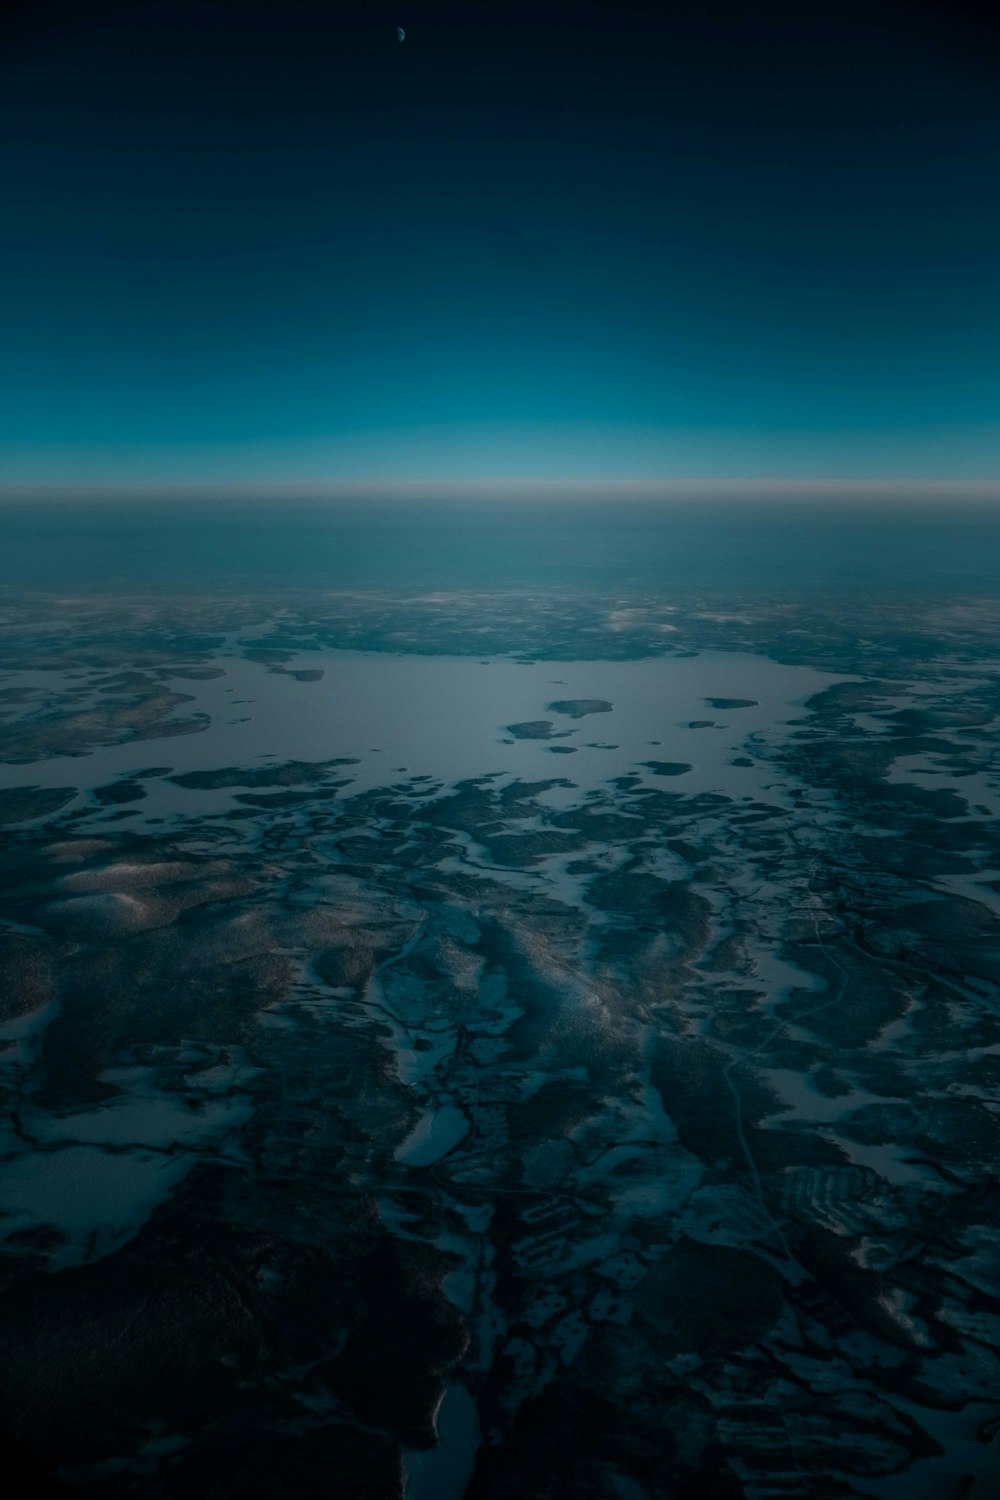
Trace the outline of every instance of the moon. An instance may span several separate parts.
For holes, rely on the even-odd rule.
[[[405,31],[403,27],[399,26],[396,32],[398,41],[401,43],[405,40]]]

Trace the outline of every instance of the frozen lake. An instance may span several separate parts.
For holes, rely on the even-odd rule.
[[[771,768],[755,759],[753,741],[780,742],[810,696],[844,678],[743,653],[712,652],[628,661],[532,661],[334,651],[302,653],[276,670],[234,654],[211,659],[225,675],[203,682],[179,677],[169,685],[190,698],[175,713],[181,719],[203,714],[210,721],[203,731],[101,747],[84,756],[62,756],[0,767],[0,786],[77,787],[81,792],[156,765],[178,773],[350,757],[358,763],[340,768],[346,795],[422,777],[442,785],[485,775],[533,781],[565,777],[584,792],[623,774],[636,773],[649,785],[686,794],[713,791],[736,797],[762,794],[777,780]],[[234,790],[190,790],[157,776],[146,781],[147,798],[136,809],[135,820],[212,811],[230,806]],[[574,717],[548,705],[588,699],[609,702],[613,710]],[[541,721],[552,724],[548,739],[514,738],[506,726]],[[322,670],[321,680],[301,682],[289,673]],[[7,673],[2,686],[18,687],[20,673]],[[90,696],[85,680],[72,686]]]

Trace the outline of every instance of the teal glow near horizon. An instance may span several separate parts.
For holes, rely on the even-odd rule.
[[[37,448],[12,443],[5,452],[0,494],[51,489],[204,488],[238,492],[268,487],[336,494],[354,484],[400,493],[424,485],[494,487],[540,484],[602,486],[611,491],[652,484],[668,493],[686,487],[754,490],[770,483],[776,491],[792,486],[818,493],[841,484],[846,492],[884,486],[906,493],[926,487],[1000,491],[996,455],[1000,440],[994,427],[886,432],[668,431],[623,425],[605,429],[540,422],[533,426],[492,424],[344,433],[313,438],[196,444],[115,442],[49,443]]]
[[[434,8],[408,25],[405,49],[376,5],[343,12],[297,4],[294,25],[252,5],[238,33],[224,16],[181,4],[137,7],[22,39],[1,64],[10,220],[0,259],[8,306],[0,364],[0,485],[254,484],[536,479],[724,481],[765,477],[823,480],[988,480],[1000,474],[1000,207],[992,186],[1000,156],[1000,97],[989,69],[951,37],[869,25],[863,15],[779,34],[700,25],[685,14],[616,22],[586,6],[568,27],[558,5],[524,18],[513,8]]]

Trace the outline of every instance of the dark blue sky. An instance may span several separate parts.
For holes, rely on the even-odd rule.
[[[1000,477],[1000,54],[995,37],[953,6],[792,6],[430,5],[82,3],[54,8],[36,0],[10,17],[0,67],[4,223],[0,237],[0,466],[7,485],[559,476],[730,479],[774,474],[835,479]]]

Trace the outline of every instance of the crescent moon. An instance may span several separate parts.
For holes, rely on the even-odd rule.
[[[401,27],[397,27],[397,39],[401,44],[405,39],[406,34],[404,28],[400,26]]]

